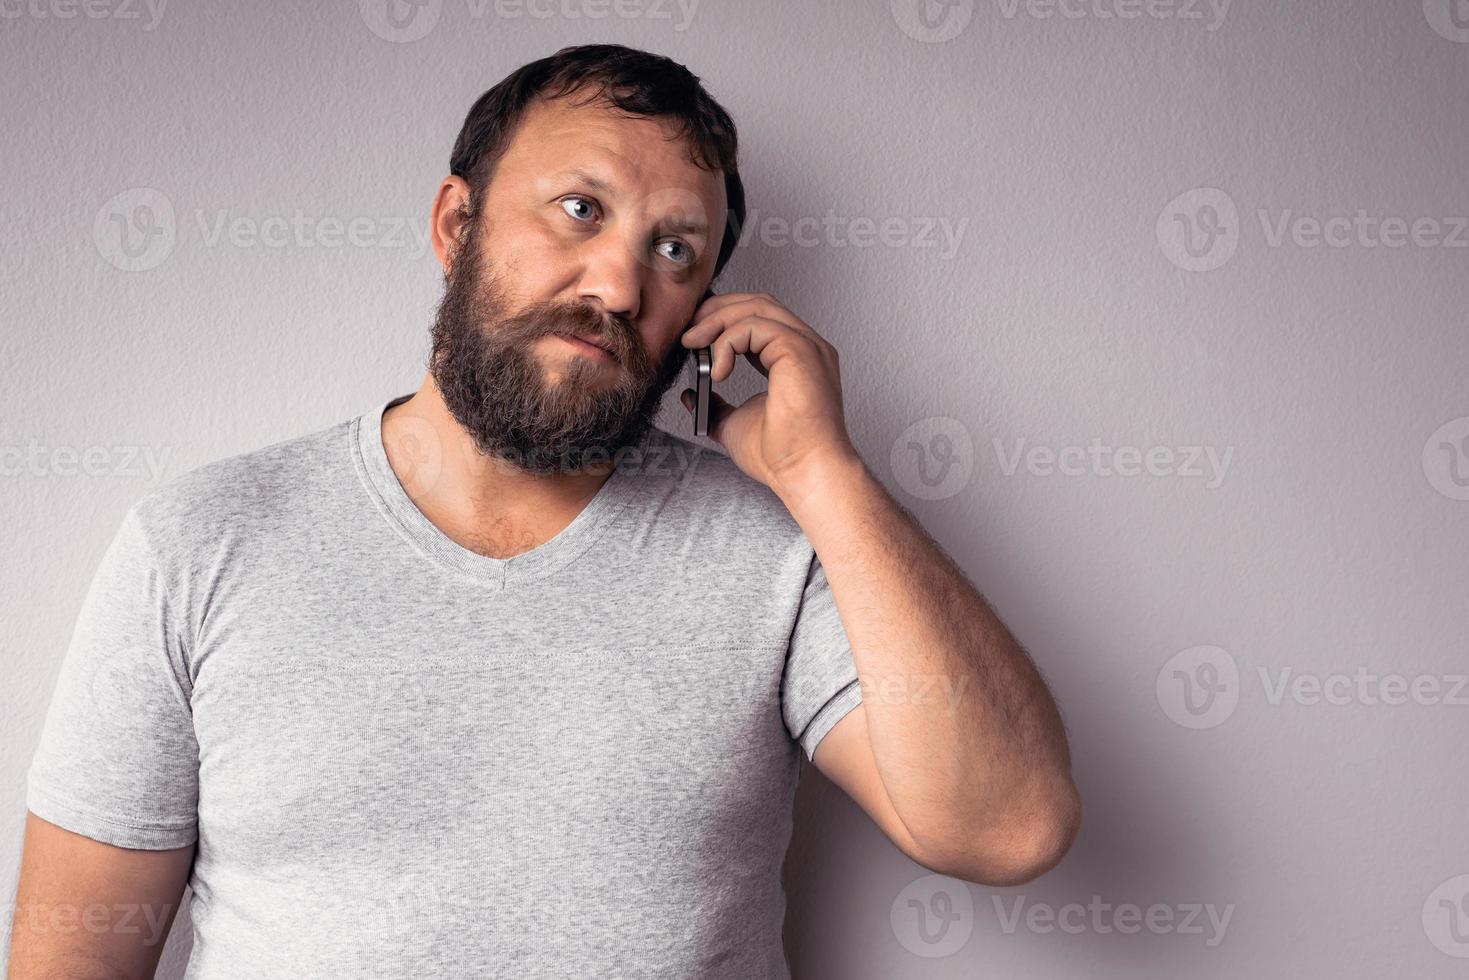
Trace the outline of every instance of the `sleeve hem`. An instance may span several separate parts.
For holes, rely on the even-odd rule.
[[[197,841],[197,826],[194,820],[139,823],[97,813],[44,788],[33,778],[27,783],[26,808],[35,815],[62,828],[103,843],[131,849],[166,850],[186,846]]]
[[[814,761],[814,753],[821,739],[848,713],[862,701],[862,692],[859,679],[855,678],[834,695],[817,711],[802,733],[799,740],[808,760]]]

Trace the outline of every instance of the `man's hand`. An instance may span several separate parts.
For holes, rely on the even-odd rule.
[[[724,293],[709,298],[695,311],[694,324],[681,337],[684,348],[713,347],[712,382],[724,381],[733,371],[739,354],[767,378],[769,388],[735,408],[715,393],[711,402],[710,434],[745,474],[785,496],[798,499],[814,488],[829,468],[858,459],[844,423],[837,350],[807,324],[766,293]],[[694,392],[687,388],[680,395],[684,408],[693,411]]]

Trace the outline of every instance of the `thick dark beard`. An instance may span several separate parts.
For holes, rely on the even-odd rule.
[[[449,411],[484,455],[506,461],[522,471],[540,474],[569,473],[617,458],[619,451],[640,448],[658,412],[664,395],[683,367],[689,351],[676,342],[660,364],[653,364],[636,329],[622,316],[605,317],[591,306],[579,303],[542,303],[508,316],[501,280],[492,275],[483,278],[475,224],[470,219],[459,242],[433,326],[430,370]],[[542,378],[547,372],[531,346],[542,337],[572,332],[595,336],[615,352],[621,366],[614,386],[605,389],[598,376],[608,368],[587,358],[567,358],[559,380],[549,385]]]

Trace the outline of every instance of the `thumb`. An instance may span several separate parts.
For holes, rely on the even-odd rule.
[[[723,446],[722,432],[725,420],[736,409],[716,392],[711,392],[709,428],[709,437]],[[691,415],[695,412],[696,394],[693,388],[685,388],[680,393],[679,398],[682,405]]]

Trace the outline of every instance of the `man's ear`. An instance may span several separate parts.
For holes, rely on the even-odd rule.
[[[436,256],[447,274],[452,265],[453,257],[463,233],[473,216],[470,204],[470,189],[466,181],[459,177],[451,175],[445,178],[438,188],[431,211],[431,239]]]

